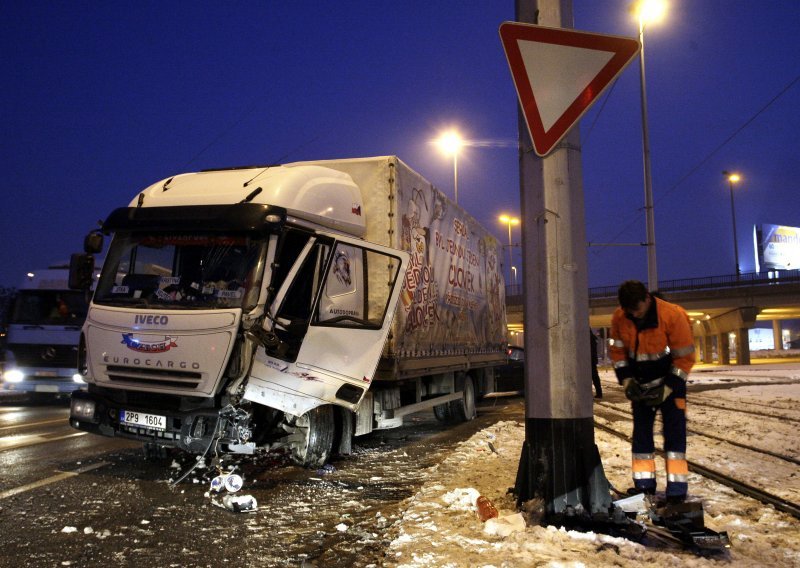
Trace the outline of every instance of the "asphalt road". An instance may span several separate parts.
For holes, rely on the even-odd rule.
[[[457,443],[497,420],[523,420],[525,402],[519,397],[483,401],[476,421],[453,426],[441,425],[430,412],[410,416],[403,428],[373,433],[357,440],[354,454],[317,471],[297,467],[274,455],[222,462],[223,469],[235,466],[246,482],[238,495],[250,495],[258,501],[256,513],[234,513],[216,505],[221,496],[209,493],[209,480],[218,472],[212,467],[198,467],[178,486],[170,483],[191,467],[195,459],[179,452],[155,462],[144,461],[140,444],[79,433],[68,426],[68,405],[19,406],[7,402],[0,405],[0,566],[215,566],[335,566],[360,567],[380,565],[405,499],[413,495],[426,478],[428,470],[445,458]]]

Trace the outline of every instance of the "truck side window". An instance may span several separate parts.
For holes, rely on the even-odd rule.
[[[378,329],[382,327],[394,282],[398,276],[399,261],[393,257],[355,245],[337,243],[324,283],[324,288],[321,294],[314,325],[335,326],[353,328]]]

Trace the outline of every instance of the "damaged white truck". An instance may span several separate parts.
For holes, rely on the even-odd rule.
[[[301,466],[320,466],[334,453],[349,454],[354,436],[401,425],[405,415],[432,408],[441,421],[463,421],[475,417],[475,397],[493,390],[494,368],[506,362],[506,326],[500,243],[469,215],[396,157],[377,157],[207,171],[178,175],[149,186],[124,207],[115,210],[84,242],[85,253],[71,258],[70,286],[88,291],[92,284],[93,255],[101,251],[103,236],[113,234],[80,337],[78,368],[89,388],[72,395],[70,421],[73,428],[97,434],[140,440],[150,449],[176,447],[189,452],[251,453],[284,449]]]

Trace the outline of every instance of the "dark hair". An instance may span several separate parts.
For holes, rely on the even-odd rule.
[[[642,282],[635,280],[629,280],[622,283],[618,290],[618,301],[623,310],[633,310],[637,308],[640,302],[645,301],[648,296],[648,291],[646,287]]]

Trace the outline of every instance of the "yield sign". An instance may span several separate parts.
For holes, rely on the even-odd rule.
[[[633,38],[598,34],[505,21],[500,27],[500,35],[535,151],[540,156],[546,156],[588,109],[601,93],[633,59],[641,45]]]

